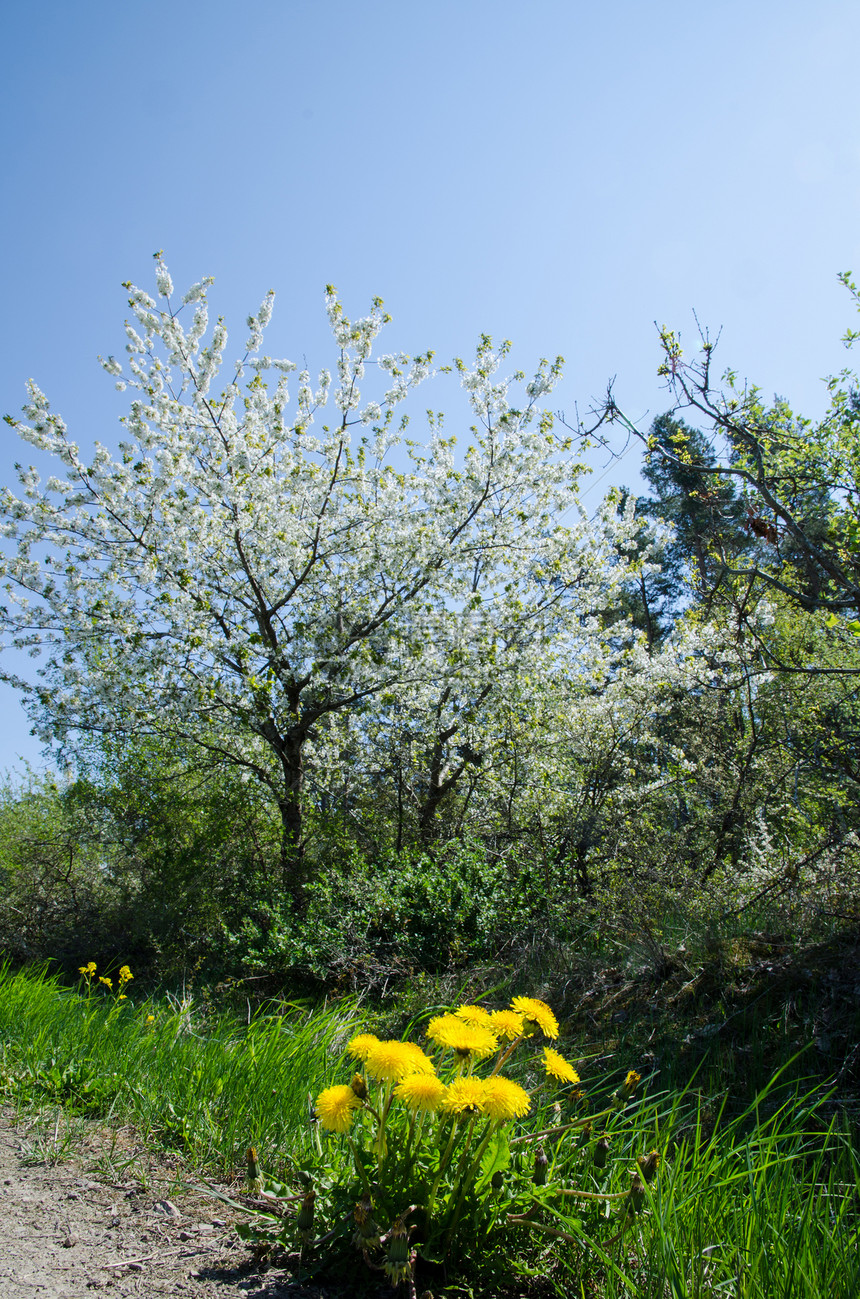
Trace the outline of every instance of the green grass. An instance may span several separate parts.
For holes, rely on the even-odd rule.
[[[794,1296],[856,1296],[860,1291],[860,1263],[856,1254],[860,1235],[860,1161],[846,1121],[817,1090],[807,1096],[775,1085],[733,1121],[704,1120],[701,1099],[689,1113],[683,1096],[663,1113],[657,1100],[640,1107],[637,1137],[645,1137],[650,1120],[655,1145],[666,1152],[660,1175],[650,1191],[648,1207],[614,1249],[600,1254],[590,1245],[575,1251],[565,1261],[566,1284],[558,1285],[558,1294],[599,1294],[607,1299],[634,1294],[646,1299],[696,1299],[700,1296],[732,1296],[738,1299],[790,1299]],[[629,1146],[621,1156],[629,1164],[634,1151]]]
[[[132,1122],[143,1138],[182,1152],[195,1167],[226,1176],[245,1163],[245,1150],[250,1143],[272,1153],[305,1141],[309,1130],[309,1098],[328,1082],[346,1041],[361,1021],[351,1003],[312,1012],[294,1004],[275,1014],[259,1014],[246,1024],[226,1015],[210,1015],[202,1029],[190,1007],[168,1000],[118,1003],[94,989],[89,998],[63,986],[46,972],[0,972],[0,1084],[18,1105],[56,1102],[74,1111],[114,1122]]]
[[[710,1095],[692,1086],[641,1098],[604,1120],[612,1140],[606,1169],[594,1169],[593,1146],[568,1135],[555,1146],[548,1142],[549,1180],[535,1224],[509,1227],[490,1235],[484,1256],[472,1258],[469,1277],[426,1278],[434,1292],[455,1295],[553,1294],[606,1299],[696,1299],[700,1296],[764,1299],[822,1296],[851,1299],[860,1293],[860,1170],[855,1133],[844,1111],[820,1084],[801,1084],[795,1075],[801,1059],[769,1080],[747,1106],[725,1088]],[[20,1107],[62,1107],[66,1113],[96,1117],[108,1126],[130,1122],[145,1141],[180,1152],[189,1170],[228,1177],[244,1166],[245,1147],[254,1143],[271,1172],[283,1172],[289,1155],[314,1153],[308,1100],[329,1083],[349,1081],[343,1047],[366,1019],[350,1001],[312,1010],[296,1004],[241,1019],[211,1012],[204,1015],[173,1000],[123,1001],[66,988],[46,972],[0,972],[0,1087]],[[626,1202],[586,1201],[551,1193],[553,1185],[602,1193],[627,1189],[637,1155],[658,1148],[663,1162],[640,1215],[621,1218]],[[597,1112],[618,1080],[618,1069],[610,1079],[586,1078],[592,1110]],[[532,1149],[525,1143],[513,1169],[529,1184]],[[343,1137],[325,1137],[325,1158],[331,1159]],[[701,1072],[698,1082],[713,1086],[712,1075]]]

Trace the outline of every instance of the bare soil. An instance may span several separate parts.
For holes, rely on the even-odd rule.
[[[58,1141],[45,1140],[26,1118],[6,1111],[0,1113],[0,1295],[5,1299],[88,1299],[103,1291],[106,1299],[130,1296],[154,1299],[166,1296],[199,1299],[325,1299],[325,1291],[292,1284],[283,1273],[259,1271],[232,1229],[229,1209],[184,1184],[177,1171],[164,1161],[159,1165],[134,1148],[133,1134],[127,1134],[117,1159],[118,1134],[93,1131],[59,1162]]]

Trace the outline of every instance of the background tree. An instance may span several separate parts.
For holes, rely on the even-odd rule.
[[[709,610],[733,570],[754,550],[755,534],[748,527],[747,512],[732,479],[715,474],[708,475],[707,468],[715,464],[714,454],[704,434],[667,414],[655,418],[648,436],[649,452],[642,466],[642,474],[656,495],[637,499],[637,514],[667,524],[673,532],[660,551],[660,570],[654,580],[664,616],[676,616],[693,593]]]
[[[267,789],[282,818],[282,884],[298,903],[304,886],[309,764],[318,787],[337,758],[335,718],[361,715],[371,702],[400,698],[431,727],[419,834],[429,838],[440,800],[451,789],[450,746],[468,741],[463,728],[519,677],[532,676],[600,636],[593,615],[607,583],[618,580],[600,557],[633,517],[603,511],[597,526],[560,527],[556,519],[576,506],[579,468],[538,403],[559,378],[561,361],[541,363],[518,408],[511,401],[512,382],[496,374],[508,348],[481,339],[473,366],[455,362],[476,421],[461,452],[432,416],[427,448],[402,440],[395,409],[429,375],[431,356],[372,355],[384,317],[379,300],[365,319],[348,320],[333,289],[325,300],[336,347],[336,380],[322,370],[315,389],[302,371],[293,402],[288,387],[292,364],[260,354],[274,295],[251,317],[244,352],[216,391],[228,337],[220,320],[208,338],[207,280],[195,285],[177,305],[167,267],[157,254],[156,277],[161,304],[130,284],[127,363],[108,356],[103,367],[133,395],[118,458],[99,443],[89,464],[34,383],[23,421],[9,420],[21,437],[55,458],[64,473],[42,485],[34,468],[19,470],[23,493],[2,495],[3,534],[18,547],[0,566],[7,598],[0,619],[11,644],[45,656],[38,686],[7,673],[29,696],[42,731],[72,745],[77,734],[159,736],[249,773]],[[359,389],[373,364],[379,399],[364,400]],[[337,418],[320,423],[331,397]],[[179,319],[189,307],[193,313],[187,330]],[[387,459],[399,442],[397,464]]]
[[[714,345],[705,334],[698,357],[687,362],[677,335],[665,327],[661,331],[663,358],[661,369],[681,411],[691,411],[708,425],[703,434],[667,417],[645,435],[610,402],[606,412],[646,445],[646,471],[658,480],[675,479],[701,515],[713,502],[720,515],[737,515],[730,488],[715,484],[735,483],[745,515],[743,526],[759,541],[753,552],[724,553],[723,574],[741,583],[781,592],[806,610],[825,609],[835,616],[860,614],[860,408],[856,377],[846,370],[828,381],[829,408],[818,423],[795,414],[781,398],[768,405],[757,388],[739,384],[733,371],[725,374],[726,390],[715,388],[712,376]],[[860,306],[859,292],[847,274],[841,279]],[[850,344],[858,336],[849,331],[844,340]]]

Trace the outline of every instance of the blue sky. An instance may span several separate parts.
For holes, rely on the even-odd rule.
[[[151,288],[153,251],[162,247],[179,289],[208,273],[217,277],[211,301],[238,328],[270,286],[279,293],[266,350],[317,366],[330,362],[322,304],[323,285],[334,282],[354,315],[379,293],[394,317],[388,347],[468,355],[481,332],[514,339],[517,365],[562,352],[567,376],[554,405],[586,407],[614,375],[617,400],[632,417],[646,419],[663,410],[654,321],[671,323],[692,343],[697,317],[722,336],[717,359],[812,415],[824,409],[822,377],[848,363],[838,338],[856,318],[835,273],[860,267],[860,134],[855,92],[860,13],[856,0],[685,2],[445,0],[420,5],[332,0],[259,0],[251,7],[219,0],[153,0],[138,7],[94,0],[34,0],[6,8],[2,109],[4,177],[0,408],[17,413],[32,375],[81,441],[115,442],[122,402],[94,358],[122,348],[126,278]],[[3,687],[0,768],[40,756],[14,694]],[[3,430],[0,481],[8,481],[22,448]],[[635,454],[612,472],[616,480],[635,480]]]

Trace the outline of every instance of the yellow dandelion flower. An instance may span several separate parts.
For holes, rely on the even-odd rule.
[[[455,1015],[443,1015],[430,1020],[427,1030],[428,1037],[438,1045],[456,1051],[462,1056],[471,1055],[480,1060],[496,1051],[498,1044],[495,1034],[482,1025],[471,1024]]]
[[[449,1014],[433,1017],[429,1022],[426,1031],[427,1037],[436,1044],[446,1046],[447,1042],[443,1040],[447,1035],[446,1028],[463,1028],[463,1022]],[[448,1023],[453,1020],[453,1024]]]
[[[316,1102],[316,1112],[321,1126],[329,1131],[342,1133],[348,1131],[352,1120],[352,1112],[360,1106],[360,1101],[349,1085],[337,1085],[324,1089],[318,1096]]]
[[[641,1075],[636,1070],[629,1070],[623,1083],[620,1089],[621,1098],[628,1099],[632,1095],[641,1079]]]
[[[555,1015],[546,1003],[538,999],[520,996],[513,999],[511,1009],[522,1016],[525,1023],[524,1027],[527,1033],[534,1033],[534,1027],[539,1028],[543,1035],[550,1038],[557,1038],[559,1034],[559,1027]]]
[[[459,1007],[455,1013],[455,1016],[462,1019],[467,1023],[487,1027],[491,1018],[490,1013],[483,1006],[466,1004]]]
[[[401,1044],[408,1050],[413,1069],[415,1073],[435,1074],[435,1068],[433,1063],[421,1048],[416,1044],[408,1041]]]
[[[523,1034],[524,1025],[522,1016],[511,1010],[494,1011],[490,1019],[489,1029],[501,1039],[515,1040]]]
[[[394,1094],[411,1111],[433,1112],[438,1109],[446,1093],[445,1085],[433,1074],[417,1073],[404,1078],[394,1089]]]
[[[347,1047],[347,1054],[357,1059],[365,1061],[371,1049],[377,1045],[379,1040],[374,1034],[359,1034],[351,1039]]]
[[[445,1095],[441,1102],[441,1108],[447,1112],[458,1115],[470,1115],[483,1112],[483,1108],[485,1084],[484,1080],[472,1077],[455,1079],[446,1089]]]
[[[544,1047],[544,1064],[547,1075],[560,1081],[575,1084],[581,1081],[577,1072],[571,1064],[567,1061],[556,1051],[548,1047]]]
[[[519,1084],[505,1077],[497,1075],[484,1080],[483,1110],[489,1117],[498,1121],[504,1121],[516,1117],[522,1117],[529,1112],[531,1104],[529,1095]]]
[[[379,1079],[398,1082],[404,1078],[417,1072],[432,1072],[432,1064],[420,1049],[413,1043],[393,1039],[377,1042],[368,1053],[365,1060],[365,1066],[368,1073]]]

